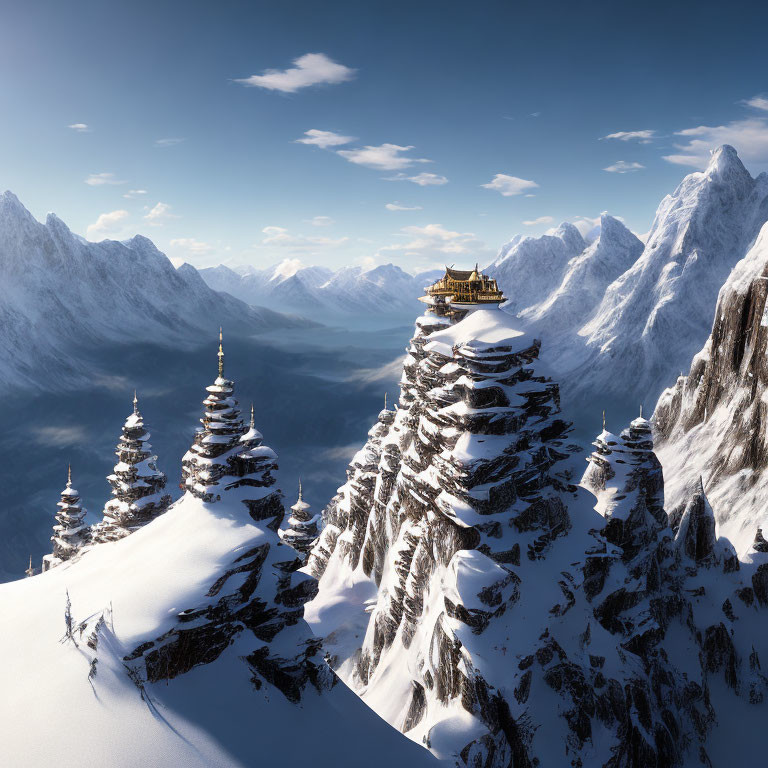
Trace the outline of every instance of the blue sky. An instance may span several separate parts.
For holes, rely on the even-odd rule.
[[[3,2],[0,30],[0,91],[4,118],[0,123],[0,186],[13,190],[38,218],[53,210],[75,231],[92,239],[146,234],[171,256],[200,265],[217,263],[269,265],[289,258],[332,266],[394,262],[414,272],[440,262],[485,262],[501,243],[517,232],[540,234],[561,221],[593,218],[606,209],[639,233],[648,231],[657,203],[689,172],[704,164],[710,146],[732,142],[753,174],[768,168],[768,74],[764,46],[768,9],[764,3],[384,2],[89,2]]]

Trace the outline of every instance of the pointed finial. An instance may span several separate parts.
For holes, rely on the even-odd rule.
[[[219,349],[217,354],[218,358],[218,372],[219,378],[223,376],[224,363],[223,342],[223,334],[222,329],[220,326],[219,341]]]
[[[68,472],[67,487],[70,487],[72,483],[71,476],[71,464],[72,463],[68,464]]]
[[[602,428],[604,432],[606,428],[606,418],[605,411],[603,408],[602,415]]]
[[[640,407],[640,418],[643,418],[643,406],[641,402]]]
[[[298,501],[302,501],[302,489],[301,478],[299,478],[298,485]]]
[[[251,429],[255,429],[254,410],[254,406],[252,402],[251,405],[250,426]]]
[[[27,576],[28,577],[32,577],[34,574],[34,569],[32,565],[32,558],[31,553],[29,559],[29,564],[28,568],[25,572]]]
[[[389,393],[385,392],[384,407],[384,409],[386,412],[388,403],[387,402],[388,394]]]
[[[134,391],[133,406],[133,410],[134,414],[138,414],[138,403],[137,392],[135,389]]]

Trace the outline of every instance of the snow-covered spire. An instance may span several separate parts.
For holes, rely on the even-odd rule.
[[[283,541],[295,549],[305,561],[317,538],[318,532],[319,515],[310,512],[310,505],[303,500],[301,480],[299,478],[298,489],[298,498],[296,502],[291,508],[292,513],[288,520],[288,527],[280,531],[280,535]]]
[[[71,464],[69,464],[66,487],[61,494],[61,500],[57,503],[58,511],[55,516],[56,521],[51,538],[53,545],[53,553],[43,557],[42,570],[45,571],[73,557],[88,540],[89,536],[88,528],[84,522],[86,511],[81,505],[79,492],[72,487]]]
[[[218,357],[218,375],[221,379],[223,377],[224,365],[223,338],[223,332],[220,326],[219,341],[219,347],[217,355]]]
[[[170,494],[165,493],[166,477],[156,466],[157,458],[152,452],[152,447],[149,442],[150,434],[145,427],[142,415],[138,408],[138,392],[134,391],[132,412],[125,421],[115,453],[118,459],[113,471],[107,478],[112,490],[112,497],[105,506],[102,521],[92,527],[92,538],[97,543],[122,538],[167,510],[171,502]]]
[[[35,570],[32,564],[32,557],[30,553],[29,561],[29,565],[27,569],[25,571],[27,577],[31,577],[35,575]]]
[[[223,491],[241,486],[262,487],[270,486],[276,481],[270,472],[277,469],[276,455],[272,449],[263,445],[262,435],[255,427],[252,408],[250,424],[245,428],[238,409],[238,403],[234,396],[234,382],[224,377],[223,360],[224,356],[220,329],[219,360],[219,375],[213,384],[205,389],[208,394],[203,403],[205,410],[193,444],[182,459],[183,484],[189,492],[206,502],[215,502],[221,500]]]

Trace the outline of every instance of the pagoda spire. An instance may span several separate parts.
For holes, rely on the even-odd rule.
[[[137,392],[135,388],[134,392],[133,405],[133,413],[138,416],[138,403]]]
[[[385,392],[384,405],[384,409],[386,412],[388,403],[387,402],[388,394],[389,393]]]
[[[254,404],[252,403],[251,403],[249,428],[251,429],[255,429]]]
[[[31,577],[35,575],[35,570],[32,565],[32,557],[30,553],[29,561],[29,565],[25,572],[27,577]]]
[[[602,428],[604,432],[606,428],[606,413],[604,409],[603,408],[602,415]]]
[[[224,367],[223,337],[222,329],[220,326],[219,341],[219,347],[217,355],[218,359],[218,374],[221,379],[223,377]]]
[[[71,488],[72,484],[71,469],[71,463],[69,463],[68,466],[68,474],[66,486],[68,489]]]

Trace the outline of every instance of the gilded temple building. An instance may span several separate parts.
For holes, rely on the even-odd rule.
[[[498,287],[496,280],[480,272],[477,264],[473,270],[469,271],[446,267],[446,274],[433,284],[425,288],[426,295],[419,299],[430,306],[431,310],[437,314],[448,315],[455,319],[462,317],[468,312],[481,307],[487,308],[497,306],[506,299]]]

